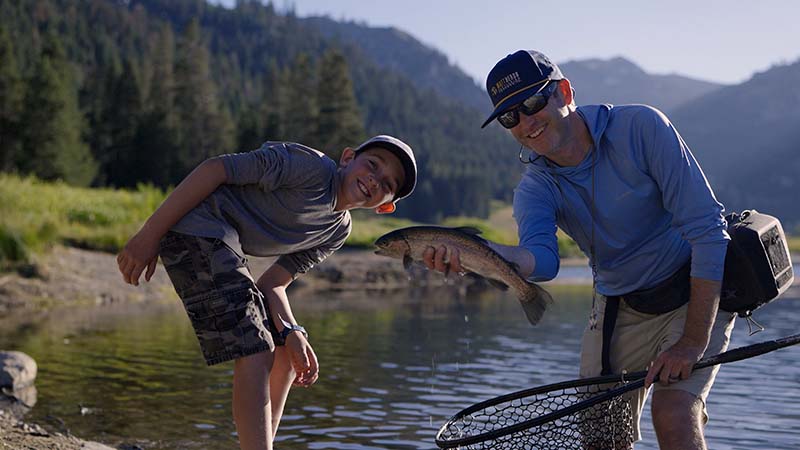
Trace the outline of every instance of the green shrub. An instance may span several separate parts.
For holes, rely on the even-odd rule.
[[[26,263],[30,261],[30,252],[23,240],[21,235],[5,226],[0,223],[0,268],[8,268],[18,263]]]

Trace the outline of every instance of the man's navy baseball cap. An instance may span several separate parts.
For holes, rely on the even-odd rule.
[[[360,145],[355,150],[356,154],[369,148],[377,147],[385,149],[393,153],[400,161],[403,167],[405,173],[403,186],[400,187],[393,200],[395,202],[410,195],[415,188],[417,176],[417,167],[415,157],[412,148],[401,140],[389,135],[378,135],[369,139]]]
[[[480,128],[484,127],[510,107],[519,104],[528,97],[538,92],[546,86],[548,80],[560,80],[564,78],[559,68],[545,54],[532,50],[520,50],[505,57],[496,64],[487,77],[486,88],[494,106],[493,112]]]

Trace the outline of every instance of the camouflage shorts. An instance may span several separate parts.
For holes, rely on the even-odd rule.
[[[160,241],[160,256],[172,283],[182,301],[193,326],[207,364],[211,365],[265,351],[272,351],[275,347],[271,322],[262,294],[256,286],[246,264],[246,259],[220,240],[169,232]]]

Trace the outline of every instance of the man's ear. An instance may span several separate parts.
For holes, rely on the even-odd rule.
[[[350,147],[346,147],[343,151],[339,163],[339,167],[345,167],[350,164],[356,155],[355,150]]]
[[[568,79],[565,78],[559,81],[558,92],[559,90],[560,95],[564,100],[564,104],[568,105],[574,102],[574,90],[571,85]]]
[[[377,214],[389,214],[393,213],[396,209],[395,203],[393,202],[389,202],[381,205],[374,209]]]

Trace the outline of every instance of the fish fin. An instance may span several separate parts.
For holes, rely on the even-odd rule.
[[[406,254],[403,258],[403,265],[405,270],[410,271],[414,263],[413,259],[410,255]]]
[[[505,291],[509,289],[508,285],[498,280],[490,278],[486,278],[487,282],[493,286],[501,290]]]
[[[455,227],[454,229],[461,232],[471,235],[478,237],[482,232],[481,230],[475,227],[469,226],[461,226],[459,227]]]
[[[520,295],[519,300],[522,307],[529,322],[533,325],[538,324],[548,306],[553,303],[553,299],[549,292],[535,283],[529,283],[530,288]]]

